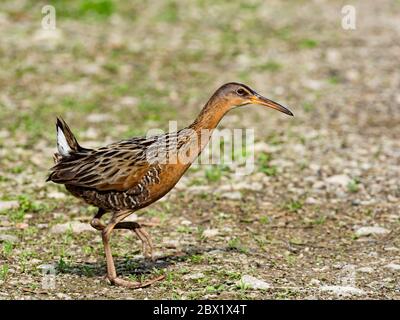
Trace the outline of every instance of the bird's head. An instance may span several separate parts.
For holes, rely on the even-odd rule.
[[[213,97],[219,99],[223,100],[232,108],[239,106],[242,106],[250,104],[254,104],[266,106],[275,109],[291,116],[293,116],[293,114],[290,110],[278,103],[268,99],[262,96],[249,87],[243,84],[232,82],[222,85],[216,92]]]

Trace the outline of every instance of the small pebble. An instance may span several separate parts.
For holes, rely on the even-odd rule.
[[[373,235],[383,235],[389,233],[390,231],[382,227],[376,226],[365,226],[367,227],[362,227],[357,230],[356,230],[355,234],[359,237]]]
[[[271,285],[264,281],[256,278],[252,276],[248,275],[243,275],[241,279],[238,283],[238,285],[244,285],[250,288],[260,290],[266,290],[271,288]]]

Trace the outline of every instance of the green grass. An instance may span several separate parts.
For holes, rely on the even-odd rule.
[[[98,19],[108,19],[116,10],[118,1],[108,0],[76,0],[68,1],[68,5],[65,1],[59,0],[54,0],[51,4],[55,6],[58,17],[65,17],[77,19],[93,18]]]
[[[159,13],[157,18],[161,21],[169,23],[174,23],[178,22],[179,16],[179,6],[177,1],[173,1],[169,0],[164,2],[165,3],[160,13]]]
[[[226,290],[226,286],[223,284],[220,284],[216,285],[210,285],[206,286],[205,291],[207,293],[218,293],[223,291]]]
[[[229,172],[229,168],[227,166],[219,165],[210,165],[205,171],[205,178],[206,178],[208,182],[212,183],[215,182],[219,182],[222,178],[225,175]]]
[[[0,280],[4,281],[6,280],[9,273],[9,266],[6,264],[4,264],[0,266]]]
[[[284,208],[288,210],[290,212],[297,212],[303,208],[303,202],[299,200],[291,199],[293,200],[290,200],[286,203],[284,204]]]
[[[247,253],[248,251],[248,250],[243,244],[239,238],[236,237],[228,241],[228,247],[230,250],[234,250],[238,251],[242,253]]]
[[[265,224],[269,224],[270,222],[270,217],[268,216],[261,216],[259,219],[260,223]]]
[[[275,165],[271,165],[270,162],[272,159],[272,158],[271,154],[263,152],[258,155],[259,171],[263,173],[268,176],[273,176],[277,175],[277,168]]]
[[[250,289],[250,286],[242,281],[239,281],[236,286],[236,288],[242,291],[245,291]]]
[[[145,210],[145,215],[148,215],[150,217],[156,217],[161,220],[160,221],[162,224],[167,218],[167,214],[166,212],[155,209],[149,209]]]
[[[318,41],[313,39],[307,38],[303,39],[302,38],[299,42],[299,47],[303,49],[310,49],[314,48],[318,46]]]
[[[348,183],[347,188],[348,192],[353,193],[357,193],[359,190],[360,189],[359,184],[360,183],[359,180],[355,179],[353,179]]]
[[[315,108],[313,104],[308,102],[304,102],[306,103],[303,103],[303,110],[306,112],[310,112],[314,110]]]
[[[336,85],[340,83],[340,79],[339,76],[335,75],[332,75],[328,78],[328,82],[333,85]]]
[[[197,264],[201,263],[204,259],[204,257],[200,255],[193,255],[189,257],[189,260],[193,263]]]
[[[29,212],[32,213],[38,212],[40,211],[44,213],[51,209],[53,207],[46,204],[38,203],[39,202],[33,200],[31,195],[22,194],[18,196],[19,207],[16,209],[10,210],[8,213],[10,220],[16,222],[20,222],[24,220],[25,214]]]
[[[276,61],[272,60],[258,66],[258,69],[262,71],[266,71],[275,72],[279,71],[283,68],[282,64]]]
[[[312,219],[312,224],[317,225],[321,225],[325,223],[327,218],[325,217],[327,216],[321,215],[319,216],[313,220]]]
[[[3,251],[4,256],[8,257],[10,256],[12,252],[14,247],[13,243],[9,242],[10,241],[5,241],[3,244],[2,249],[2,253]]]
[[[177,228],[177,232],[182,233],[188,234],[192,232],[191,228],[187,226],[178,226]]]
[[[69,271],[72,267],[70,263],[66,261],[63,257],[61,257],[58,262],[57,265],[57,270],[62,273],[65,272]]]

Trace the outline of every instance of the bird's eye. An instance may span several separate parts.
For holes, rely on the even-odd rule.
[[[244,96],[246,93],[246,91],[244,89],[240,88],[237,90],[237,94],[240,96]]]

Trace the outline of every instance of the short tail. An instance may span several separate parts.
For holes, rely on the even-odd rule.
[[[56,128],[57,132],[57,146],[59,154],[54,156],[56,158],[60,156],[63,157],[69,157],[75,153],[84,151],[85,149],[81,147],[70,129],[66,122],[61,118],[57,118]]]

